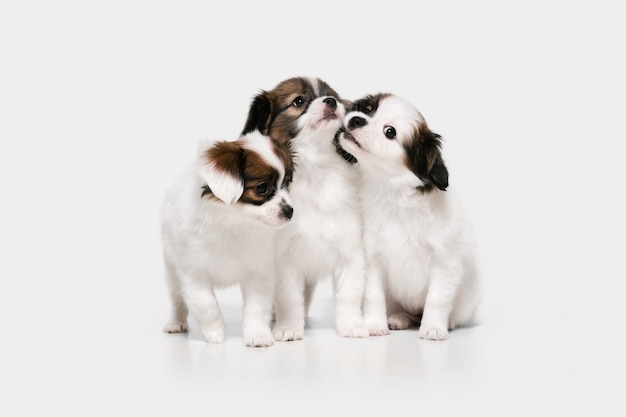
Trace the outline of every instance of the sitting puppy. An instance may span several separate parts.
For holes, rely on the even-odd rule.
[[[303,339],[305,320],[315,286],[322,278],[333,277],[336,328],[339,335],[347,337],[367,337],[368,332],[363,323],[361,307],[364,283],[364,253],[361,236],[361,223],[356,184],[356,170],[338,154],[333,141],[345,115],[345,106],[336,92],[325,82],[316,78],[295,77],[283,81],[270,91],[264,91],[253,98],[243,133],[256,129],[272,137],[279,149],[290,149],[282,155],[287,166],[291,157],[294,168],[293,181],[290,187],[290,195],[299,212],[289,226],[279,231],[276,242],[277,275],[275,305],[276,322],[273,333],[276,341],[286,341]]]
[[[260,347],[273,345],[273,339],[270,326],[275,272],[273,246],[276,230],[291,221],[293,211],[287,191],[285,177],[290,175],[277,155],[270,139],[257,132],[252,132],[234,141],[218,141],[201,148],[192,166],[178,178],[167,192],[162,208],[162,240],[165,264],[172,306],[172,318],[163,331],[170,333],[186,332],[188,327],[187,318],[189,311],[199,325],[201,331],[208,342],[219,343],[225,339],[224,321],[213,289],[240,283],[244,302],[243,337],[246,345]]]
[[[470,227],[448,187],[448,172],[441,155],[441,137],[432,132],[417,109],[404,99],[392,94],[379,94],[368,96],[355,102],[344,120],[346,128],[339,133],[339,144],[357,158],[362,180],[360,195],[363,212],[365,249],[368,263],[368,273],[363,306],[366,324],[371,335],[389,334],[389,329],[405,329],[421,319],[418,335],[423,339],[438,340],[447,339],[449,330],[468,322],[472,317],[479,303],[478,281]]]

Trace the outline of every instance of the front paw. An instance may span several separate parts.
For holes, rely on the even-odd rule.
[[[274,345],[274,340],[272,336],[272,333],[269,328],[266,329],[244,330],[244,342],[246,346],[253,347],[268,347]]]
[[[366,322],[366,327],[368,330],[370,336],[380,336],[389,335],[390,331],[387,323],[383,322],[382,323],[373,321],[371,322]]]
[[[184,333],[188,331],[188,323],[185,321],[176,321],[176,320],[168,323],[164,326],[163,331],[166,333]]]
[[[208,330],[202,330],[202,333],[208,343],[222,343],[225,339],[225,333],[224,329],[214,329],[210,330],[206,329]]]
[[[337,322],[336,329],[337,327],[337,332],[341,337],[358,338],[364,338],[369,336],[369,331],[364,325],[361,320],[351,320],[349,321],[341,322]]]
[[[302,326],[298,326],[278,323],[274,326],[273,333],[274,340],[279,341],[295,341],[303,339],[304,329]]]
[[[399,313],[389,315],[388,320],[388,327],[392,330],[402,330],[406,329],[410,327],[411,321],[409,317],[405,314]]]
[[[429,326],[420,326],[418,333],[418,337],[426,340],[441,341],[448,339],[448,330],[444,328]]]

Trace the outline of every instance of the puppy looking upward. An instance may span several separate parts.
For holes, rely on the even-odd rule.
[[[225,336],[224,321],[213,290],[240,283],[244,302],[243,335],[245,345],[262,347],[272,345],[273,339],[270,327],[274,284],[275,268],[273,247],[276,230],[290,222],[293,212],[284,179],[287,174],[269,138],[254,131],[234,141],[217,141],[202,147],[194,162],[168,189],[162,208],[162,240],[164,260],[172,307],[172,318],[163,330],[169,333],[186,332],[188,328],[187,315],[191,312],[207,342],[223,342]]]
[[[317,281],[328,277],[332,278],[335,304],[335,324],[339,335],[349,337],[364,337],[369,334],[363,324],[361,307],[364,281],[364,254],[361,236],[361,224],[356,185],[356,170],[338,154],[333,140],[345,114],[345,106],[337,93],[325,82],[316,78],[294,77],[279,83],[274,89],[260,93],[252,100],[244,132],[257,129],[273,138],[279,148],[292,150],[283,154],[283,160],[289,161],[293,154],[294,174],[289,193],[298,212],[289,226],[279,231],[276,241],[277,277],[275,302],[276,322],[273,333],[278,342],[303,339],[305,320]]]
[[[448,338],[448,330],[466,323],[472,318],[479,302],[478,279],[473,251],[474,247],[470,226],[452,192],[448,190],[448,172],[442,157],[440,136],[432,132],[418,110],[406,100],[391,94],[376,94],[356,101],[345,118],[345,130],[339,134],[339,144],[358,159],[361,176],[360,198],[363,210],[364,238],[368,264],[368,274],[363,307],[366,322],[371,335],[389,334],[388,329],[405,329],[422,317],[418,335],[424,339],[441,340]]]

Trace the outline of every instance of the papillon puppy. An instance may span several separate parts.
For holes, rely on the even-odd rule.
[[[214,290],[236,284],[240,285],[244,303],[243,336],[246,346],[263,347],[272,345],[271,318],[275,277],[274,242],[277,231],[289,223],[294,212],[288,192],[285,178],[291,176],[276,152],[274,142],[257,131],[253,131],[233,141],[216,141],[200,144],[197,156],[191,165],[168,189],[162,207],[161,225],[164,260],[172,308],[172,316],[164,331],[170,333],[186,332],[188,328],[187,316],[189,312],[199,326],[201,332],[208,342],[219,343],[225,340],[225,324]]]
[[[335,306],[334,317],[338,335],[348,337],[367,337],[368,332],[363,322],[361,306],[364,287],[364,254],[361,221],[357,190],[357,170],[339,154],[333,141],[345,115],[345,103],[327,83],[317,78],[295,77],[283,81],[270,91],[262,91],[252,101],[243,133],[257,129],[272,137],[279,149],[290,149],[281,156],[287,166],[294,165],[292,182],[289,189],[292,200],[298,212],[289,226],[279,231],[276,241],[277,276],[275,302],[276,322],[272,331],[277,342],[303,339],[305,323],[315,286],[320,280],[328,277],[332,279]]]
[[[448,191],[448,171],[441,154],[441,137],[431,131],[420,112],[407,100],[392,94],[377,94],[368,96],[354,102],[344,121],[345,129],[339,132],[339,143],[348,152],[356,157],[361,175],[360,196],[363,214],[364,238],[368,272],[363,306],[366,325],[371,335],[385,335],[391,330],[408,328],[412,323],[419,322],[418,337],[431,340],[443,340],[448,338],[449,330],[467,323],[472,319],[479,303],[479,283],[474,252],[474,240],[470,225],[452,191]]]

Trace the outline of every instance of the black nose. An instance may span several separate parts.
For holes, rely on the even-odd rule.
[[[337,102],[335,98],[331,97],[328,97],[326,98],[322,101],[332,109],[336,109],[337,105]]]
[[[282,215],[288,220],[290,220],[291,219],[293,214],[293,210],[292,206],[286,204],[282,206],[281,211]]]
[[[367,125],[367,121],[363,118],[358,116],[355,116],[350,119],[348,123],[348,127],[349,129],[353,129],[361,127]]]

